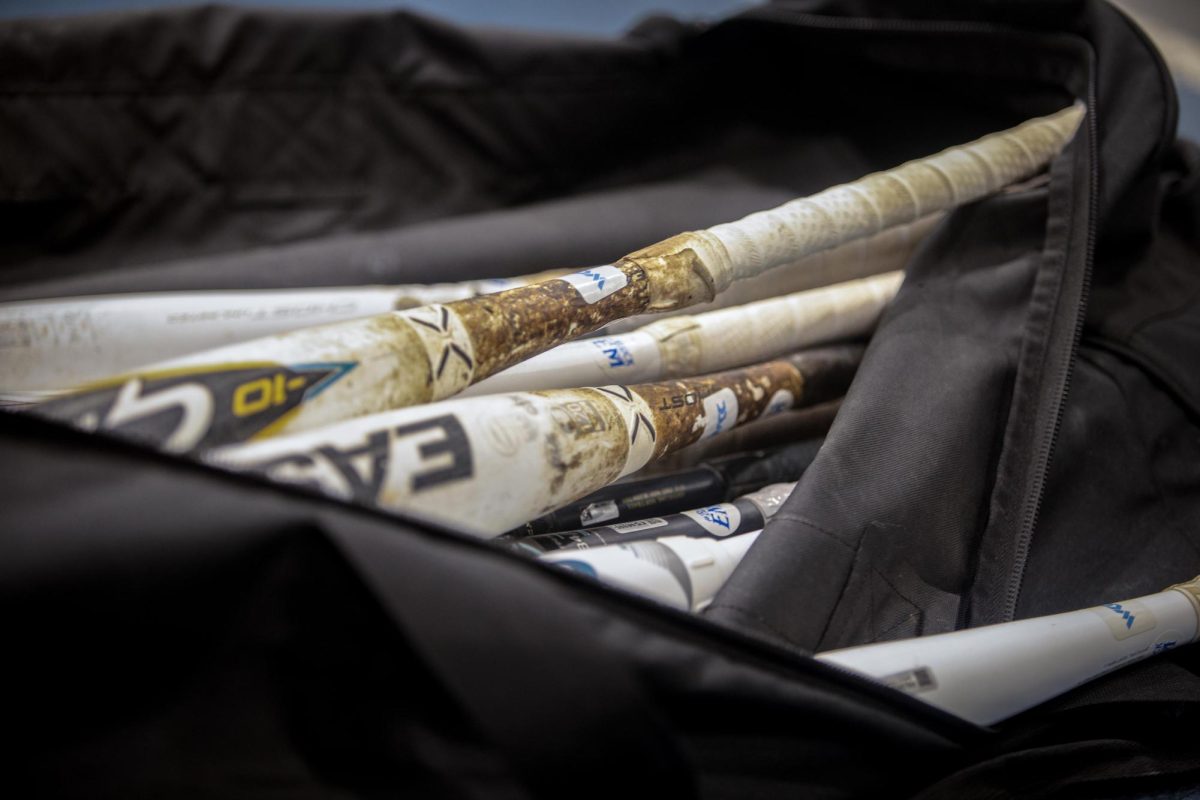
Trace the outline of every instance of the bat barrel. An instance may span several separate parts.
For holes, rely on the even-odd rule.
[[[714,437],[761,416],[808,403],[805,384],[827,361],[821,360],[800,369],[785,359],[730,371],[676,381],[465,398],[373,415],[318,429],[214,450],[209,459],[222,466],[253,471],[360,503],[434,518],[486,536],[495,536],[572,501],[642,467],[651,460],[702,439]],[[856,349],[837,348],[843,355]]]
[[[1082,610],[943,634],[819,653],[817,658],[866,675],[979,725],[989,725],[1021,712],[1120,667],[1197,640],[1200,631],[1200,578],[1155,594]]]
[[[720,539],[675,536],[581,550],[562,550],[546,554],[544,560],[616,587],[682,610],[700,611],[707,607],[759,534],[751,532]]]

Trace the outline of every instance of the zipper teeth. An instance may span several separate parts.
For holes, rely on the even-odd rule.
[[[1068,357],[1064,365],[1057,368],[1056,378],[1061,376],[1061,389],[1057,398],[1054,420],[1049,437],[1039,449],[1033,486],[1034,500],[1027,506],[1017,540],[1013,560],[1013,576],[1009,583],[1002,612],[1004,621],[1014,619],[1022,589],[1035,527],[1039,519],[1043,503],[1047,473],[1061,429],[1085,320],[1092,280],[1092,271],[1096,238],[1096,220],[1099,209],[1098,125],[1094,82],[1089,81],[1087,118],[1089,141],[1088,147],[1090,182],[1089,213],[1085,244],[1085,263]]]
[[[1092,268],[1096,238],[1096,217],[1098,213],[1098,125],[1094,111],[1097,107],[1094,80],[1088,86],[1088,114],[1090,190],[1088,223],[1085,244],[1085,264],[1067,361],[1056,368],[1055,376],[1062,385],[1055,402],[1055,414],[1049,435],[1038,449],[1032,488],[1034,496],[1032,502],[1026,505],[1013,556],[1012,574],[1005,596],[1002,619],[1012,619],[1022,590],[1033,533],[1039,519],[1044,499],[1046,476],[1061,429],[1083,327],[1092,281]],[[911,32],[982,33],[1012,33],[1014,29],[993,23],[955,22],[927,22],[904,20],[880,20],[857,18],[828,18],[776,7],[763,7],[746,12],[742,17],[758,19],[789,18],[814,28]],[[1092,75],[1096,71],[1093,58]]]
[[[1094,82],[1090,82],[1088,94],[1088,116],[1090,171],[1092,189],[1089,207],[1090,215],[1086,240],[1085,269],[1081,284],[1080,300],[1067,370],[1050,440],[1051,446],[1042,457],[1041,467],[1047,466],[1060,431],[1073,372],[1070,367],[1077,359],[1093,277],[1093,266],[1096,238],[1096,221],[1099,210],[1099,143],[1097,114],[1093,113],[1097,106]],[[1034,529],[1039,518],[1044,496],[1044,468],[1039,473],[1035,502],[1027,510],[1014,557],[1015,575],[1007,593],[1004,611],[1006,619],[1014,618],[1022,587]],[[1160,84],[1171,86],[1170,71],[1157,49],[1141,29],[1123,9],[1115,8],[1116,12],[1143,43],[1157,66]],[[1178,114],[1177,105],[1170,104],[1171,113],[1164,122],[1154,156],[1158,156],[1171,144]],[[1092,68],[1095,75],[1096,66],[1093,58]],[[1171,97],[1169,89],[1163,95]]]

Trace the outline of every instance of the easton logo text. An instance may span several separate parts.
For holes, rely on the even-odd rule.
[[[370,505],[377,502],[390,472],[394,474],[390,485],[395,486],[403,479],[404,493],[416,494],[451,482],[474,477],[474,467],[471,447],[465,430],[454,415],[442,415],[411,423],[369,432],[361,443],[345,446],[323,445],[304,452],[292,453],[248,465],[251,470],[267,474],[275,479],[312,488],[325,493]]]
[[[598,338],[591,343],[600,350],[607,359],[607,366],[614,368],[626,367],[634,364],[634,358],[628,347],[618,338]]]
[[[697,509],[695,513],[704,519],[727,530],[731,528],[730,518],[727,509],[722,506],[718,505]]]

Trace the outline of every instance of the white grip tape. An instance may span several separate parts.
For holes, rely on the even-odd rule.
[[[787,262],[899,224],[911,222],[921,216],[972,201],[1035,173],[1051,160],[1071,138],[1085,110],[1079,103],[1055,114],[1030,120],[1007,131],[991,134],[969,144],[953,147],[927,158],[915,160],[888,171],[877,173],[730,223],[721,224],[699,233],[714,236],[728,253],[728,262],[709,265],[714,276],[728,265],[734,280],[749,277]]]
[[[884,308],[897,293],[904,273],[897,271],[881,275],[699,315],[669,318],[643,327],[640,332],[657,339],[664,377],[680,377],[742,366],[782,355],[807,346],[866,334],[873,328]]]

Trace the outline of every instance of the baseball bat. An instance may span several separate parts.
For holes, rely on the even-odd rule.
[[[761,530],[790,494],[795,482],[773,484],[726,502],[707,505],[664,517],[652,517],[589,528],[510,538],[506,536],[496,539],[514,550],[538,556],[562,550],[581,550],[650,539],[678,536],[720,538]]]
[[[676,316],[656,321],[635,331],[569,342],[507,369],[465,389],[461,396],[618,383],[643,382],[712,372],[761,361],[806,347],[868,334],[903,281],[903,273],[898,271],[697,315]]]
[[[819,653],[816,658],[867,676],[979,725],[992,725],[1116,669],[1197,640],[1200,629],[1200,577],[1155,594],[1086,609],[941,634]]]
[[[681,610],[697,612],[707,607],[760,533],[756,531],[723,538],[704,538],[688,536],[673,536],[586,549],[559,550],[542,555],[541,560],[586,575],[607,585],[625,590]]]
[[[789,411],[757,421],[753,424],[737,428],[728,435],[696,443],[643,468],[633,478],[648,477],[682,470],[696,465],[743,452],[777,447],[779,442],[789,442],[798,445],[806,441],[822,440],[831,427],[842,402],[842,397],[807,408]]]
[[[298,289],[133,293],[0,303],[0,357],[4,365],[0,388],[5,394],[49,393],[168,359],[297,329],[488,294],[545,280],[567,272],[559,269],[520,277],[420,285],[334,287]]]
[[[491,295],[316,327],[196,354],[105,381],[33,407],[41,413],[89,429],[100,428],[139,435],[168,450],[185,451],[289,431],[299,431],[385,410],[443,399],[495,373],[613,321],[640,313],[670,311],[710,301],[734,282],[814,253],[977,199],[1037,172],[1068,142],[1084,113],[1081,104],[972,142],[709,229],[680,234],[603,266]]]
[[[680,512],[692,508],[721,503],[768,484],[797,480],[812,461],[821,444],[821,440],[808,440],[771,451],[761,450],[727,456],[684,470],[641,478],[633,476],[612,484],[527,523],[505,536],[525,537],[596,525],[618,523]]]
[[[904,269],[917,247],[944,218],[945,213],[934,213],[910,223],[883,230],[876,234],[851,241],[828,250],[817,252],[754,276],[736,281],[709,302],[697,304],[684,309],[637,316],[615,321],[604,328],[607,333],[622,333],[637,329],[652,322],[685,313],[699,314],[875,275]]]
[[[453,283],[284,289],[152,292],[32,300],[0,303],[0,356],[6,368],[0,379],[0,402],[43,400],[64,389],[168,359],[286,331],[503,291],[565,274],[569,270],[553,270],[519,277],[476,280]],[[711,302],[693,308],[696,314],[902,268],[913,251],[944,215],[936,214],[808,257],[735,284]],[[668,314],[636,316],[604,327],[614,333],[633,330]]]
[[[816,350],[731,371],[673,381],[466,398],[379,414],[300,434],[221,448],[208,455],[219,466],[257,472],[279,481],[302,484],[334,496],[390,510],[422,515],[483,536],[494,536],[591,492],[663,455],[698,440],[711,437],[763,415],[844,393],[861,356],[861,347],[840,347]]]

